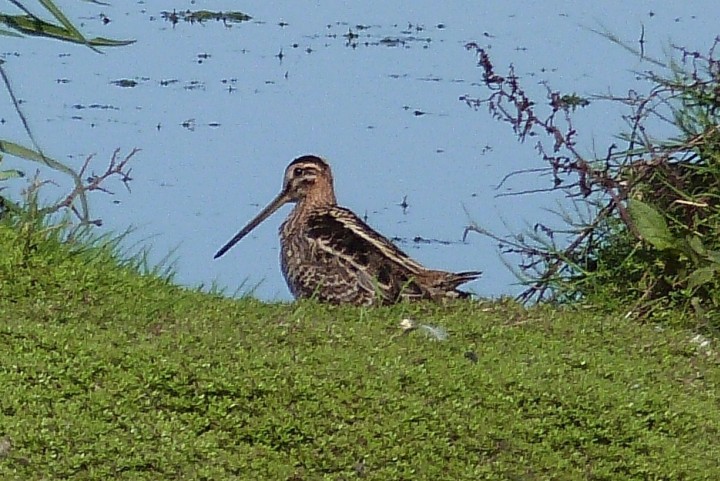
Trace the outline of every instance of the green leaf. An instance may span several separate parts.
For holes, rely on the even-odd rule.
[[[46,156],[39,152],[15,143],[0,140],[0,152],[20,158],[44,164],[51,168],[69,175],[73,177],[77,177],[73,170],[58,161]]]
[[[27,15],[0,15],[0,22],[17,31],[28,35],[43,36],[74,42],[78,42],[80,39],[70,31],[62,27],[55,25],[33,16]]]
[[[41,163],[55,170],[63,173],[71,177],[77,189],[82,190],[82,180],[74,170],[58,161],[51,158],[37,151],[12,142],[0,140],[0,152],[3,153],[35,162]],[[82,206],[82,212],[87,214],[88,210],[86,195],[82,194],[78,198]]]
[[[108,47],[117,46],[124,46],[129,45],[135,43],[135,40],[117,40],[109,39],[102,37],[95,37],[87,41],[88,45],[95,47],[100,46],[100,47],[105,46],[110,46]]]
[[[24,177],[24,173],[21,171],[13,169],[10,170],[0,171],[0,181],[4,181],[13,178],[19,178]]]
[[[74,43],[78,43],[92,47],[99,46],[121,46],[133,43],[135,41],[117,40],[113,40],[100,37],[92,39],[86,39],[70,24],[72,28],[68,28],[50,23],[36,17],[28,15],[17,15],[13,16],[0,14],[0,22],[17,31],[27,35],[40,36],[52,38]]]
[[[650,205],[638,200],[629,200],[628,211],[641,237],[658,250],[663,250],[676,248],[677,244],[676,240],[670,231],[663,215]]]
[[[45,158],[39,152],[15,143],[7,141],[0,141],[0,152],[17,157],[32,161],[45,163]]]
[[[69,20],[57,6],[50,0],[38,0],[42,5],[59,21],[70,34],[72,38],[76,39],[77,42],[87,43],[87,41],[80,32]]]
[[[687,241],[688,239],[688,246],[696,253],[700,256],[706,256],[707,252],[701,240],[698,236],[694,235],[695,236],[688,236]]]
[[[16,32],[8,30],[2,29],[0,29],[0,35],[7,36],[18,37],[22,37],[22,35],[21,35]]]
[[[706,267],[698,268],[689,275],[687,279],[688,285],[689,288],[693,289],[708,283],[715,279],[718,272],[718,266],[708,266]]]
[[[712,250],[711,250],[707,252],[707,256],[708,258],[712,263],[720,265],[720,251]]]

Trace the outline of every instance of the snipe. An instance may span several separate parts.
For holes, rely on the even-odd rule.
[[[351,211],[337,205],[330,166],[323,159],[310,155],[295,158],[286,169],[280,194],[214,255],[215,259],[221,256],[285,203],[297,203],[280,228],[281,252],[281,269],[291,292],[297,298],[316,298],[321,301],[338,304],[343,303],[360,305],[381,304],[392,304],[402,300],[465,298],[470,296],[456,287],[480,276],[481,272],[474,271],[455,273],[427,269],[409,257],[386,238],[371,228]]]

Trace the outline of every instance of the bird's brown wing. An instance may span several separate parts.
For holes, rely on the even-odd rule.
[[[370,227],[351,211],[337,206],[329,208],[319,209],[309,214],[307,221],[307,236],[317,248],[322,250],[328,258],[334,258],[347,269],[359,272],[357,281],[365,289],[372,289],[381,294],[385,302],[395,302],[400,296],[407,297],[427,297],[425,290],[417,281],[427,269],[413,260],[383,236]]]

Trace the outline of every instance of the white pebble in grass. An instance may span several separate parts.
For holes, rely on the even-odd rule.
[[[400,326],[399,326],[403,331],[403,333],[407,333],[412,330],[417,329],[417,325],[416,324],[412,319],[406,318],[400,322]]]
[[[406,317],[400,323],[399,327],[403,330],[403,334],[407,334],[413,330],[419,329],[423,331],[433,340],[443,341],[448,338],[448,333],[444,328],[423,324],[419,324],[415,321]]]

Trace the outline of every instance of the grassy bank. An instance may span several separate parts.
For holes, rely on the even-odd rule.
[[[590,310],[524,309],[512,303],[460,303],[447,306],[419,304],[373,309],[328,307],[310,302],[266,304],[251,300],[231,300],[181,289],[157,278],[139,276],[132,267],[118,267],[107,249],[86,249],[19,237],[13,228],[0,227],[0,480],[78,479],[269,479],[273,480],[350,479],[635,480],[714,480],[720,478],[720,370],[715,345],[701,347],[687,330],[639,324],[621,314],[600,314]],[[449,339],[435,342],[420,330],[404,334],[398,326],[403,317],[448,329]]]

